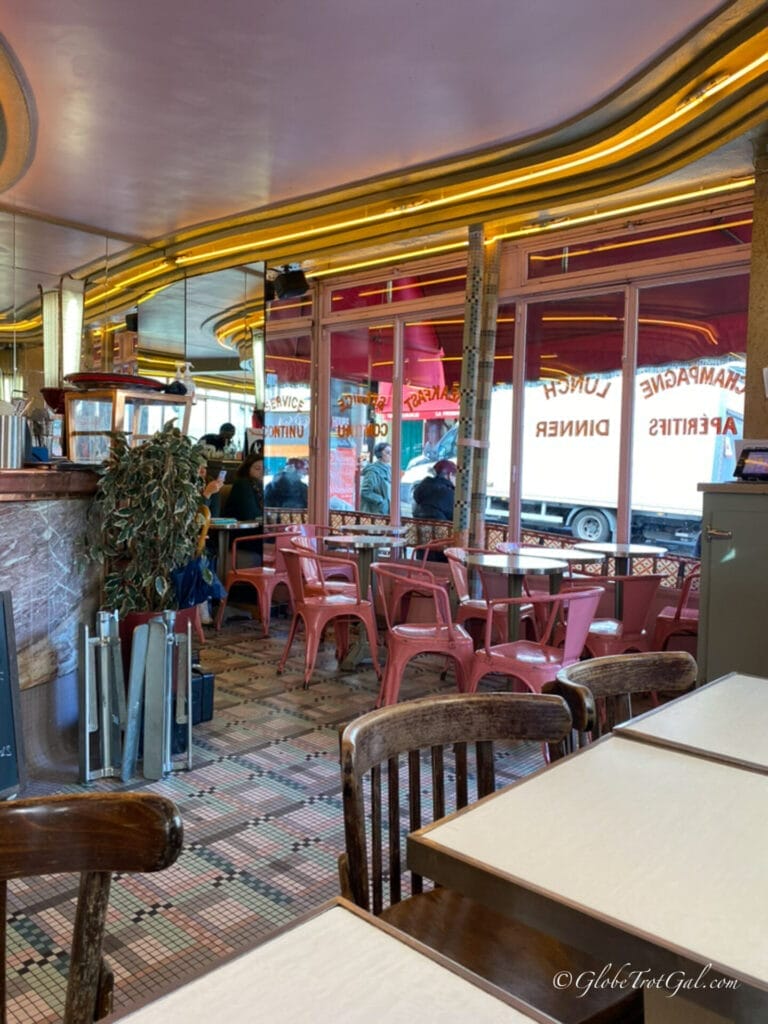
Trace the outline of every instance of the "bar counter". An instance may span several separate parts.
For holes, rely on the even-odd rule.
[[[37,468],[0,471],[0,543],[1,547],[0,590],[11,592],[21,693],[21,713],[26,759],[33,779],[36,765],[59,766],[74,754],[73,767],[76,771],[77,679],[77,653],[80,622],[93,622],[99,599],[99,573],[97,565],[81,566],[77,548],[85,528],[87,509],[96,488],[98,476],[91,468],[60,469],[53,464]]]

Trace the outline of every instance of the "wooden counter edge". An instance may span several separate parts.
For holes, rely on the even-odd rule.
[[[69,498],[91,497],[95,492],[99,476],[94,470],[86,468],[65,470],[40,466],[42,468],[18,469],[0,469],[0,502],[23,502]]]

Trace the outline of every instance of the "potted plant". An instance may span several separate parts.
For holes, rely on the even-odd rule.
[[[147,441],[132,448],[124,432],[112,432],[110,455],[102,471],[90,512],[85,554],[104,565],[104,605],[117,610],[121,621],[130,613],[155,613],[180,607],[172,575],[194,561],[201,525],[200,507],[202,503],[200,469],[205,461],[200,445],[192,442],[171,421]],[[212,574],[203,564],[202,573],[207,581],[214,579]]]

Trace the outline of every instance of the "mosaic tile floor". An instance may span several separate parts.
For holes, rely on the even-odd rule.
[[[194,727],[194,766],[145,787],[174,799],[184,819],[185,843],[177,864],[157,875],[114,876],[105,949],[115,973],[116,1010],[174,981],[209,968],[232,952],[248,946],[337,893],[336,859],[344,844],[338,756],[338,726],[372,707],[377,689],[373,672],[339,673],[330,643],[321,652],[310,689],[302,689],[302,644],[296,644],[284,676],[274,671],[287,631],[285,620],[273,623],[274,635],[265,640],[258,622],[232,621],[217,635],[209,627],[200,658],[204,669],[215,674],[214,720]],[[77,878],[57,877],[9,886],[8,1021],[23,1024],[61,1019]],[[454,690],[453,680],[440,681],[444,660],[424,657],[413,663],[403,684],[401,699]],[[515,753],[507,774],[525,773],[541,763],[538,748]],[[114,779],[93,784],[104,789],[121,788]],[[75,783],[55,786],[56,791],[78,791]],[[47,790],[39,781],[33,788],[35,795]]]

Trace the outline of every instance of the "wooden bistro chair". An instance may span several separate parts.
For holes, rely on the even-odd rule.
[[[87,793],[0,802],[0,939],[4,966],[0,976],[0,1019],[5,1020],[6,988],[5,966],[6,956],[7,881],[59,873],[81,873],[63,1018],[64,1024],[87,1024],[108,1014],[112,1008],[113,976],[102,955],[102,948],[112,872],[157,872],[173,864],[181,851],[183,830],[178,810],[170,800],[151,793]]]
[[[361,597],[357,564],[347,559],[320,555],[303,548],[291,547],[284,550],[293,608],[293,616],[286,644],[277,669],[278,675],[283,673],[300,621],[305,627],[305,654],[304,687],[308,687],[311,678],[320,644],[326,626],[333,622],[336,630],[336,657],[341,662],[349,649],[349,620],[359,620],[366,630],[376,677],[381,677],[377,656],[377,630],[372,602]],[[352,575],[352,583],[340,583],[326,577],[337,569],[347,571]]]
[[[633,716],[632,697],[640,694],[657,693],[675,696],[687,691],[695,684],[697,669],[696,660],[686,651],[632,653],[590,659],[570,665],[559,672],[555,681],[544,686],[544,691],[562,696],[571,708],[576,733],[575,746],[584,746]]]
[[[346,852],[338,859],[342,894],[361,907],[561,1022],[575,1024],[642,1021],[641,993],[594,991],[583,999],[575,992],[556,991],[551,980],[558,970],[599,971],[601,965],[576,950],[450,889],[430,886],[428,881],[405,870],[404,836],[495,791],[495,742],[525,741],[557,745],[571,733],[571,717],[562,698],[551,696],[498,693],[478,695],[443,695],[413,700],[375,710],[357,718],[342,729],[340,741]]]
[[[402,678],[408,662],[418,655],[426,653],[443,654],[455,663],[458,690],[465,689],[472,663],[474,648],[472,639],[463,627],[453,622],[448,596],[444,587],[436,582],[429,571],[413,566],[374,563],[371,570],[375,591],[379,597],[385,616],[387,644],[387,661],[376,706],[397,703]],[[403,608],[407,608],[410,593],[416,593],[432,602],[432,612],[427,621],[404,621]]]

